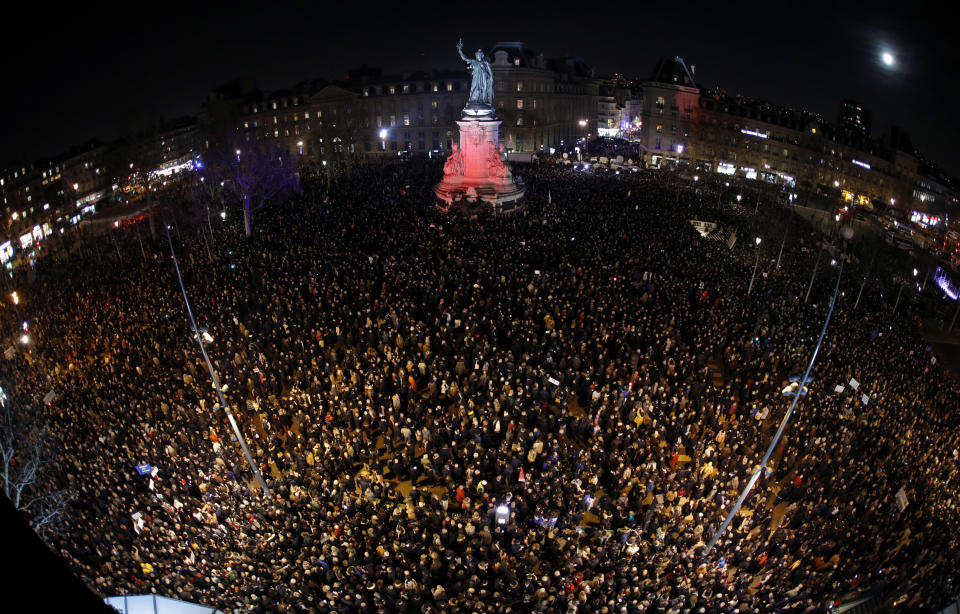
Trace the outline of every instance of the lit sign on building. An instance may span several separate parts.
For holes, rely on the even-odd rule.
[[[871,165],[868,163],[860,161],[855,159],[851,159],[852,163],[866,169],[871,169]]]
[[[770,136],[768,133],[759,132],[754,130],[743,128],[745,129],[741,129],[741,133],[759,138],[766,139]]]
[[[935,226],[939,224],[941,220],[938,216],[929,215],[915,210],[911,212],[910,222],[921,224],[922,227]]]
[[[731,175],[735,174],[736,169],[735,165],[728,163],[722,162],[717,165],[717,172],[723,174]]]
[[[99,201],[104,195],[104,191],[97,191],[86,196],[76,201],[76,204],[78,208],[82,207],[88,203]]]
[[[757,177],[757,173],[755,169],[750,167],[741,167],[741,170],[745,173],[745,177],[748,179],[755,180]]]

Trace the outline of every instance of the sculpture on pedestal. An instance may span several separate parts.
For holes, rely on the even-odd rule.
[[[493,93],[493,76],[490,62],[486,59],[482,50],[478,49],[474,60],[465,56],[462,50],[462,38],[457,43],[457,49],[460,56],[468,65],[472,73],[472,81],[467,105],[484,105],[492,107]]]
[[[443,170],[445,175],[458,175],[462,176],[464,173],[464,164],[463,157],[457,144],[452,142],[452,153],[444,164]]]
[[[473,60],[462,53],[462,40],[457,43],[458,54],[468,65],[473,74],[467,102],[457,123],[460,129],[459,148],[456,143],[451,145],[452,153],[443,165],[444,179],[433,188],[436,196],[448,206],[457,200],[472,203],[482,202],[492,206],[494,212],[506,212],[516,209],[518,202],[525,193],[525,188],[517,185],[508,166],[504,162],[505,156],[503,147],[499,142],[499,127],[501,123],[494,112],[493,101],[493,70],[483,51],[478,49]]]

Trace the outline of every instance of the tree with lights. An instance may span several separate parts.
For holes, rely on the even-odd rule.
[[[37,413],[15,403],[7,395],[4,387],[0,387],[0,468],[0,477],[5,495],[17,509],[26,515],[31,525],[41,538],[46,541],[61,530],[63,518],[70,500],[68,490],[56,488],[52,477],[55,461],[47,430],[39,421]]]
[[[295,166],[286,150],[272,143],[245,143],[243,147],[225,148],[206,157],[206,170],[203,183],[210,182],[212,186],[221,186],[226,193],[232,195],[241,203],[244,214],[245,233],[247,237],[252,236],[252,214],[272,200],[285,197],[300,190],[299,177]]]

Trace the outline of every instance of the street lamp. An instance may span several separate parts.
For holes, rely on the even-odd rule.
[[[757,247],[757,251],[755,265],[748,288],[747,296],[751,295],[752,288],[759,263],[760,252],[759,251],[759,246],[761,242],[761,238],[756,236],[755,241]]]
[[[810,375],[830,321],[839,292],[840,283],[842,276],[844,259],[841,259],[841,264],[829,310],[812,356],[806,370],[797,387],[793,392],[791,404],[782,421],[759,466],[748,482],[734,506],[705,549],[703,556],[707,556],[713,548],[718,540],[737,514],[752,488],[765,468],[784,431],[793,412],[800,398],[805,395]]]
[[[814,268],[811,277],[807,292],[805,296],[804,303],[807,303],[808,301],[819,265],[820,259],[824,250],[824,246],[825,245],[821,244],[818,253]]]
[[[233,414],[225,400],[223,393],[227,386],[221,386],[205,348],[206,344],[213,341],[212,336],[206,331],[198,327],[194,318],[186,292],[179,266],[174,250],[170,233],[170,228],[168,224],[167,233],[172,257],[192,328],[211,377],[213,386],[217,392],[221,407],[227,416],[235,435],[250,466],[263,491],[267,498],[271,498],[271,493],[250,453],[245,440]]]

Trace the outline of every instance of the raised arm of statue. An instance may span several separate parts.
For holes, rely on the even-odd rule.
[[[471,59],[465,56],[462,50],[462,39],[460,39],[457,44],[457,49],[460,56],[463,60],[469,64],[471,63]]]

